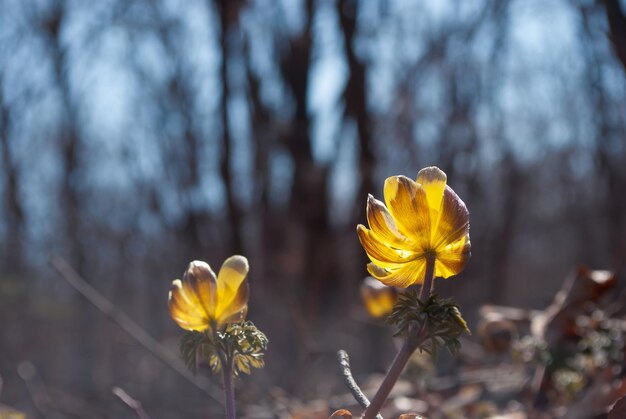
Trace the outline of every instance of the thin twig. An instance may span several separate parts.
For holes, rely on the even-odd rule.
[[[142,328],[89,284],[60,256],[54,255],[50,258],[50,263],[63,279],[84,297],[100,311],[112,320],[137,342],[164,364],[169,367],[205,393],[221,405],[223,405],[220,395],[220,390],[207,380],[193,375],[179,358],[166,347],[151,336]]]
[[[134,411],[138,418],[143,419],[151,419],[147,413],[144,409],[140,401],[133,398],[129,395],[126,391],[119,387],[114,387],[111,392],[122,401],[126,405]]]
[[[338,359],[343,377],[344,378],[344,382],[351,392],[353,396],[358,403],[363,409],[367,409],[370,404],[370,402],[360,388],[354,379],[351,370],[348,353],[344,350],[339,350],[337,354]],[[379,414],[375,417],[378,419],[383,419],[382,415]]]

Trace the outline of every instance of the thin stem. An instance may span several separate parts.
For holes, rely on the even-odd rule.
[[[421,287],[419,295],[419,300],[423,301],[427,300],[433,292],[434,279],[435,259],[435,254],[427,253],[426,256],[426,266],[424,280]]]
[[[236,419],[236,410],[233,377],[232,360],[224,354],[221,354],[220,357],[222,364],[222,369],[223,379],[225,398],[225,403],[226,419]]]
[[[418,329],[413,323],[409,328],[406,340],[396,356],[379,389],[369,405],[364,412],[363,419],[374,419],[383,405],[411,356],[423,341],[425,337],[423,328]],[[419,298],[422,302],[429,298],[433,291],[435,260],[436,255],[430,252],[426,254],[426,266],[424,279],[420,291]]]

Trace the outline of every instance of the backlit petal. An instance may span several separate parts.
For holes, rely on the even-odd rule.
[[[435,276],[445,278],[458,274],[463,270],[469,259],[471,254],[471,245],[469,235],[469,233],[455,242],[449,244],[437,252],[435,268]]]
[[[426,265],[426,259],[422,257],[407,263],[401,264],[396,268],[382,268],[372,263],[368,264],[367,268],[369,273],[384,284],[388,286],[393,286],[401,288],[405,288],[414,284],[420,284],[423,282]]]
[[[217,303],[217,287],[215,274],[207,263],[202,261],[192,261],[189,266],[183,277],[183,284],[188,284],[188,288],[193,292],[209,317],[212,318],[215,316],[215,310]]]
[[[172,284],[168,298],[168,307],[171,316],[181,328],[188,330],[196,330],[201,331],[207,329],[209,323],[209,319],[204,310],[193,297],[190,297],[189,293],[184,287],[183,283],[177,279]]]
[[[235,255],[227,259],[223,264],[218,274],[217,280],[218,300],[216,311],[217,317],[221,313],[225,312],[226,308],[231,304],[238,294],[239,289],[247,275],[249,268],[247,259],[243,256]]]
[[[367,218],[370,229],[378,235],[381,239],[381,240],[397,247],[407,242],[408,239],[400,232],[392,216],[382,202],[369,195],[367,202]]]
[[[430,221],[430,213],[428,203],[424,189],[414,181],[404,176],[393,176],[386,179],[384,187],[384,191],[385,201],[389,210],[402,234],[416,241],[418,245],[424,249],[429,247],[431,222]]]
[[[437,234],[441,211],[442,202],[447,180],[446,174],[437,167],[432,166],[419,170],[417,177],[417,183],[421,185],[425,191],[429,207],[431,233],[430,240],[431,247],[433,247],[433,243]]]
[[[432,166],[430,167],[424,168],[419,171],[417,177],[417,183],[422,186],[426,193],[428,204],[431,211],[439,212],[441,205],[445,187],[446,187],[447,178],[446,174],[437,167]]]
[[[245,318],[241,318],[241,314],[247,311],[247,306],[249,294],[249,286],[246,278],[238,288],[233,298],[228,305],[221,305],[218,307],[220,311],[216,311],[216,319],[219,327],[224,324],[242,320]]]
[[[389,264],[405,263],[415,257],[415,253],[409,250],[398,250],[391,247],[380,238],[377,234],[370,230],[359,224],[357,227],[357,232],[362,245],[369,257],[381,267],[388,267]]]
[[[433,246],[436,251],[452,243],[456,242],[469,233],[469,212],[465,204],[451,188],[446,186],[443,197],[441,214],[439,218],[438,226],[433,236]]]

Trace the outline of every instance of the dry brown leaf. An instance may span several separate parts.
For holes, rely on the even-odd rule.
[[[333,418],[352,419],[352,415],[351,412],[345,409],[339,409],[332,414],[329,419]]]
[[[614,404],[608,415],[608,419],[621,419],[626,418],[626,396],[621,398]]]

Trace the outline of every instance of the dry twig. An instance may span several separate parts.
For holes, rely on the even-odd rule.
[[[140,401],[133,398],[129,395],[126,391],[119,387],[114,387],[111,392],[122,401],[126,405],[133,410],[139,419],[151,419],[147,413],[144,409]]]
[[[370,402],[362,391],[357,384],[353,377],[350,366],[349,360],[349,356],[345,350],[339,350],[337,354],[338,359],[343,377],[344,378],[344,382],[351,392],[353,396],[360,406],[365,410],[370,404]],[[383,419],[382,415],[377,414],[376,419]]]

